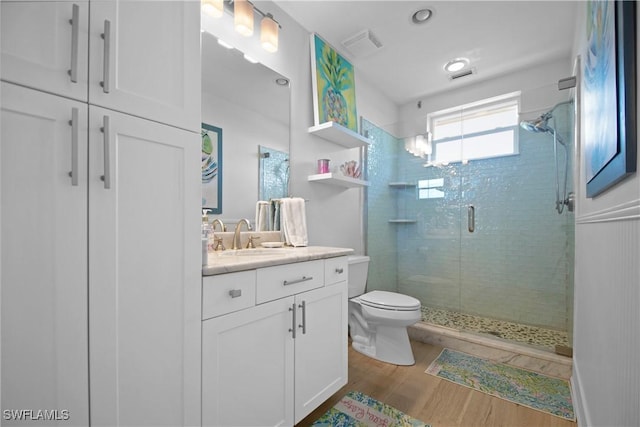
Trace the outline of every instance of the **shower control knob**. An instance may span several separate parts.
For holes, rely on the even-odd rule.
[[[573,192],[569,192],[567,199],[565,200],[565,204],[567,205],[569,212],[573,212],[575,207],[575,193]]]

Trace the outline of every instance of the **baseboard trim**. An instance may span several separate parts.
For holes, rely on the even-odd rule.
[[[578,363],[574,359],[573,368],[573,373],[570,380],[571,384],[572,400],[577,420],[577,426],[588,426],[593,425],[585,402],[584,395],[580,379]]]

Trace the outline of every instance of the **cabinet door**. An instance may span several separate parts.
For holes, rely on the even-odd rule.
[[[61,418],[66,416],[60,411],[67,410],[68,421],[61,421],[66,425],[88,425],[87,284],[87,235],[86,132],[87,112],[85,104],[5,83],[1,83],[2,103],[0,122],[1,270],[1,385],[3,425],[12,425],[4,410],[44,409],[51,410],[58,409]],[[72,170],[76,173],[77,183],[68,174]],[[77,156],[73,156],[75,144]],[[32,424],[42,424],[41,420]]]
[[[203,426],[293,426],[293,400],[294,340],[290,331],[293,319],[292,306],[295,298],[288,297],[203,322],[203,393],[202,397]]]
[[[91,2],[90,67],[89,101],[93,104],[199,132],[201,123],[200,114],[200,72],[200,13],[199,2],[154,0],[140,1],[116,0],[95,0]]]
[[[347,357],[348,345],[347,330],[348,314],[347,281],[333,285],[296,295],[296,305],[299,311],[299,326],[296,338],[295,353],[295,422],[297,423],[347,383],[348,369]]]
[[[7,81],[80,100],[87,101],[88,61],[88,1],[3,1],[0,4],[1,35],[0,40],[1,49],[0,72],[2,80]]]
[[[90,107],[89,154],[89,266],[91,411],[92,425],[180,426],[200,425],[200,332],[201,320],[200,189],[200,135],[96,107]]]

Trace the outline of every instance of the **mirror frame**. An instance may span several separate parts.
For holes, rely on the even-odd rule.
[[[202,157],[201,168],[202,198],[202,211],[212,214],[222,214],[222,193],[223,189],[222,180],[222,162],[223,158],[222,147],[222,129],[218,127],[202,123],[201,135],[202,139],[201,152],[201,159]],[[217,140],[214,163],[211,163],[210,153],[205,152],[204,146],[205,136],[215,134]],[[217,193],[217,200],[215,206],[205,206],[205,193],[210,186],[216,187]],[[205,177],[205,172],[211,165],[217,170],[214,175],[210,180]]]

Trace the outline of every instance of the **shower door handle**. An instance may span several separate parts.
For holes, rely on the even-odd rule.
[[[468,231],[472,234],[475,230],[475,208],[473,205],[469,205],[468,210]]]

